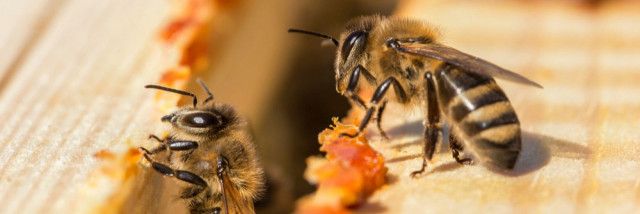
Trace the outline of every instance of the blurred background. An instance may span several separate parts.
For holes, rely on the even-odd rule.
[[[629,174],[639,161],[637,139],[639,97],[637,91],[640,53],[638,4],[633,1],[528,1],[503,0],[482,2],[471,1],[407,0],[399,1],[331,0],[211,0],[215,4],[211,26],[209,66],[193,75],[205,81],[218,101],[231,104],[249,119],[266,172],[269,187],[262,200],[256,204],[257,213],[291,213],[298,198],[313,191],[314,187],[303,179],[306,157],[320,155],[317,134],[331,124],[331,117],[345,117],[351,105],[336,91],[333,66],[336,47],[321,45],[322,39],[299,34],[287,34],[289,28],[305,29],[338,37],[347,21],[358,16],[373,14],[411,16],[427,19],[441,29],[447,44],[516,71],[542,84],[546,90],[532,92],[510,83],[502,85],[518,112],[525,130],[572,142],[585,150],[604,152],[581,160],[551,159],[548,163],[576,163],[552,169],[541,176],[564,172],[560,183],[548,176],[547,183],[529,186],[538,182],[539,175],[524,176],[523,185],[533,192],[551,195],[556,194],[589,204],[597,186],[638,190],[637,174]],[[172,50],[164,47],[158,35],[170,18],[172,7],[186,0],[144,1],[111,0],[98,3],[80,0],[0,1],[0,122],[0,213],[69,213],[71,201],[78,201],[77,193],[98,163],[92,154],[129,142],[134,146],[149,143],[145,136],[167,129],[158,120],[163,113],[155,108],[153,94],[143,89],[144,85],[157,83],[166,69]],[[556,192],[552,185],[576,180],[571,190]],[[202,97],[204,93],[192,79],[185,89]],[[623,197],[638,201],[637,193],[617,193],[608,198]],[[605,171],[621,164],[629,164],[617,171]],[[620,181],[606,183],[614,175],[621,175]],[[552,156],[559,156],[553,152],[566,147],[551,147]],[[184,98],[181,105],[192,101]]]
[[[257,205],[258,213],[288,213],[293,211],[295,200],[311,192],[316,188],[303,179],[306,158],[313,155],[321,155],[317,138],[319,133],[331,125],[331,117],[344,117],[351,106],[346,99],[336,92],[333,66],[336,49],[333,45],[321,45],[323,39],[300,34],[288,34],[287,29],[292,28],[305,29],[338,37],[347,21],[358,16],[369,14],[390,15],[397,3],[396,1],[304,1],[278,0],[276,1],[247,1],[231,15],[240,17],[224,20],[234,26],[232,32],[222,29],[222,33],[215,36],[225,39],[213,41],[228,41],[221,45],[215,44],[212,68],[200,74],[207,81],[218,100],[235,105],[243,114],[248,116],[252,124],[259,150],[262,156],[268,178],[269,187],[266,197]],[[190,91],[200,91],[199,86],[192,84]]]

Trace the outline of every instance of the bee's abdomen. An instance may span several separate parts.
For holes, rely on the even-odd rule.
[[[450,118],[452,125],[456,127],[458,131],[465,135],[474,150],[480,157],[479,158],[502,168],[513,169],[521,148],[521,134],[518,119],[504,92],[499,88],[494,80],[488,76],[466,71],[444,62],[436,70],[435,74],[437,83],[438,97],[443,113]]]

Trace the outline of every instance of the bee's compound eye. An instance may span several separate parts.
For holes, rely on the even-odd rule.
[[[205,127],[218,125],[220,122],[218,118],[213,115],[209,113],[200,112],[198,113],[193,113],[185,115],[182,119],[183,124],[184,124],[191,127]]]
[[[341,51],[341,56],[343,60],[346,60],[354,46],[358,43],[363,43],[365,42],[367,33],[363,31],[356,31],[354,32],[353,32],[347,37],[343,43],[343,45]]]

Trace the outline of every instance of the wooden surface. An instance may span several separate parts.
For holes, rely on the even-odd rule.
[[[461,166],[455,163],[446,144],[440,146],[427,172],[421,178],[413,179],[408,175],[420,166],[422,123],[422,116],[406,116],[397,112],[389,112],[383,117],[386,123],[383,127],[391,134],[392,142],[382,141],[370,126],[372,144],[385,155],[389,169],[389,184],[374,194],[367,204],[359,208],[362,213],[597,213],[640,213],[640,113],[640,21],[640,4],[631,2],[607,3],[593,6],[547,1],[494,1],[490,2],[462,1],[417,1],[409,0],[402,3],[395,13],[399,16],[409,16],[421,18],[439,26],[445,38],[443,43],[483,58],[528,77],[544,86],[543,90],[502,81],[498,82],[508,95],[520,119],[523,132],[523,150],[514,171],[505,173],[493,171],[481,165]]]
[[[99,204],[106,197],[103,192],[92,194],[85,189],[91,173],[100,170],[101,164],[93,155],[102,150],[123,151],[123,147],[152,146],[153,142],[146,139],[149,133],[159,134],[169,126],[160,124],[159,119],[164,112],[158,111],[153,98],[154,92],[143,88],[144,85],[157,83],[161,75],[175,60],[170,57],[176,55],[159,40],[159,31],[170,19],[172,1],[128,1],[120,0],[99,2],[72,0],[28,0],[24,1],[0,1],[0,122],[0,213],[68,213],[92,210],[91,203]],[[271,99],[282,74],[280,67],[287,58],[285,44],[286,30],[294,20],[296,2],[289,0],[238,2],[221,1],[225,6],[215,18],[213,45],[215,50],[210,69],[217,72],[202,72],[195,75],[203,77],[218,100],[236,105],[241,113],[254,121],[259,121],[263,106]],[[154,207],[144,203],[128,210],[133,213],[146,212],[174,212],[168,209]],[[155,185],[159,182],[175,182],[152,173],[150,181],[133,181],[157,188],[164,188]],[[164,192],[163,205],[179,202],[175,189]],[[187,88],[199,95],[204,94],[199,87]],[[149,178],[148,171],[143,171],[144,179]],[[257,30],[262,38],[254,38]],[[130,207],[132,200],[124,204]],[[133,189],[142,192],[149,190]]]
[[[163,53],[155,47],[157,30],[168,13],[167,4],[148,1],[107,1],[101,2],[68,0],[70,1],[3,1],[0,7],[2,24],[0,28],[1,68],[0,129],[0,213],[69,213],[77,202],[82,202],[77,197],[79,187],[83,186],[89,172],[97,166],[97,161],[92,155],[98,151],[123,143],[127,139],[142,139],[146,128],[157,116],[151,101],[151,93],[141,86],[156,81],[162,65]]]

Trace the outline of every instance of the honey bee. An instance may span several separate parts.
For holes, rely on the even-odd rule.
[[[209,96],[199,105],[195,94],[187,92],[155,85],[148,85],[144,87],[167,91],[193,97],[193,107],[185,106],[170,114],[162,117],[161,122],[169,122],[172,126],[167,137],[162,139],[154,135],[149,136],[161,144],[150,150],[140,147],[144,154],[144,158],[151,163],[152,168],[164,175],[169,176],[188,183],[182,189],[180,198],[186,199],[191,213],[250,213],[254,213],[253,203],[260,195],[264,187],[263,171],[259,163],[254,144],[247,128],[247,122],[238,115],[233,107],[229,105],[215,102],[211,93],[202,81],[197,79]],[[167,151],[169,166],[153,160],[152,155]]]
[[[343,134],[352,137],[359,135],[367,126],[375,112],[378,129],[383,137],[388,138],[380,125],[382,114],[388,102],[394,102],[410,108],[420,108],[425,113],[423,143],[424,141],[423,163],[420,169],[411,173],[413,177],[425,171],[427,162],[431,160],[441,133],[441,123],[446,120],[451,127],[450,146],[454,159],[461,164],[473,164],[472,158],[460,158],[460,152],[467,147],[479,161],[504,169],[513,169],[521,149],[521,132],[518,117],[502,89],[497,85],[493,77],[541,88],[542,86],[524,77],[484,60],[439,43],[437,32],[429,25],[419,20],[404,18],[388,18],[375,15],[361,17],[349,22],[340,37],[341,42],[327,35],[292,28],[288,32],[305,33],[329,39],[338,47],[335,66],[336,89],[354,104],[366,108],[366,113],[356,135]],[[368,106],[357,94],[361,89],[376,87]]]

